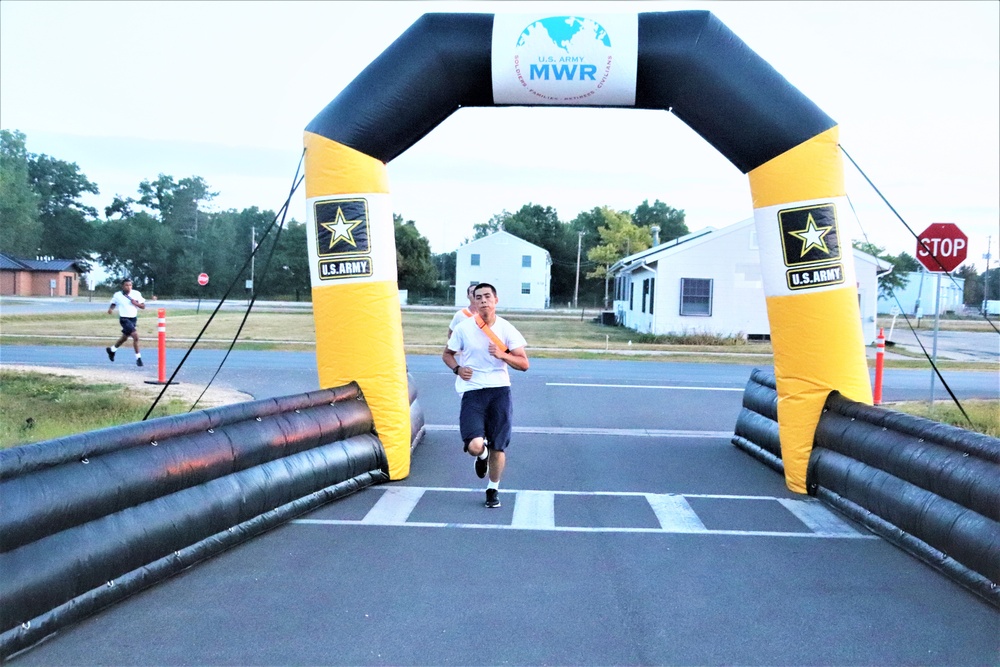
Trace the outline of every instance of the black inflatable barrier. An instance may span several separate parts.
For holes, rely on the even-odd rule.
[[[732,440],[733,444],[761,461],[779,473],[784,473],[777,423],[777,395],[775,377],[760,369],[754,369],[744,391],[741,411],[738,416]]]
[[[266,530],[325,503],[374,484],[388,481],[388,464],[369,409],[356,382],[343,387],[231,405],[110,428],[0,451],[0,574],[0,660],[77,620]]]
[[[425,420],[422,409],[419,403],[419,398],[414,379],[409,373],[407,373],[408,385],[408,391],[410,407],[411,441],[411,452],[415,449],[422,439],[425,433]]]
[[[1000,607],[1000,440],[937,422],[851,401],[832,391],[820,417],[807,474],[808,492],[897,546],[942,572],[995,606]],[[732,443],[776,470],[783,473],[777,420],[777,395],[774,376],[755,368],[748,382]]]
[[[954,579],[1000,609],[1000,440],[945,424],[851,401],[834,391],[829,396],[817,429],[807,477],[808,491]]]

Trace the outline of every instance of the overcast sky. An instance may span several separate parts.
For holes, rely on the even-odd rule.
[[[76,163],[102,193],[88,202],[102,209],[115,194],[135,195],[139,182],[165,172],[176,179],[201,175],[220,195],[210,204],[214,210],[255,206],[276,211],[285,200],[301,151],[303,129],[313,117],[422,14],[430,12],[518,13],[541,8],[554,13],[617,13],[708,9],[841,126],[841,143],[916,234],[933,222],[955,222],[970,238],[969,258],[983,271],[989,236],[995,268],[1000,234],[1000,8],[998,2],[250,2],[28,2],[0,1],[0,127],[25,132],[29,150]],[[472,226],[529,202],[554,207],[564,222],[600,204],[623,210],[657,199],[686,212],[688,228],[722,227],[753,216],[747,178],[678,119],[664,111],[570,108],[462,109],[388,166],[394,211],[415,222],[436,253],[453,251],[472,235]],[[916,240],[846,159],[847,189],[859,220],[848,219],[847,233],[896,252],[915,252]],[[298,194],[290,211],[297,220],[305,220],[304,195]]]

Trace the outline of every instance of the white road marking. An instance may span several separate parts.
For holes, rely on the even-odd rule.
[[[644,494],[653,510],[663,530],[667,532],[704,532],[708,530],[684,497],[676,495],[650,494]]]
[[[858,531],[832,510],[816,500],[800,500],[781,498],[779,502],[815,533],[829,536],[852,535]]]
[[[555,529],[554,493],[545,491],[520,491],[515,494],[515,504],[511,524],[511,528],[536,529]]]
[[[514,426],[512,432],[526,434],[544,434],[580,436],[591,435],[630,437],[685,438],[721,438],[730,439],[733,435],[733,431],[705,431],[654,429],[623,429],[601,428],[559,427],[546,427]],[[458,432],[459,425],[435,424],[426,424],[424,428],[428,431],[447,431]]]
[[[382,525],[395,525],[405,523],[407,519],[423,495],[425,490],[418,487],[389,487],[361,521],[360,523]]]
[[[745,391],[745,387],[730,388],[728,387],[706,387],[684,386],[650,385],[618,384],[582,383],[566,383],[550,382],[546,386],[576,387],[599,388],[649,389],[680,390],[741,392]]]
[[[316,519],[295,519],[290,523],[302,525],[351,525],[440,528],[542,530],[559,532],[684,534],[839,539],[880,539],[874,534],[859,532],[817,501],[802,501],[777,497],[695,494],[655,494],[636,492],[592,492],[521,490],[503,489],[502,496],[514,496],[514,508],[510,524],[491,524],[407,521],[408,517],[426,492],[483,493],[480,488],[413,487],[397,486],[385,488],[380,498],[362,520]],[[804,523],[804,532],[707,529],[687,501],[686,497],[715,498],[737,500],[770,500],[779,502]],[[648,501],[660,524],[659,528],[600,526],[556,526],[554,508],[556,495],[617,496],[642,496]]]

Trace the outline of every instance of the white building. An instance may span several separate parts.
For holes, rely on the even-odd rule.
[[[455,307],[467,306],[466,288],[471,284],[485,282],[496,286],[501,309],[543,309],[549,306],[551,282],[551,257],[547,250],[517,237],[505,231],[498,231],[488,236],[478,239],[458,248],[456,252],[456,270]]]
[[[752,218],[721,229],[707,228],[624,258],[611,267],[610,273],[615,282],[614,309],[617,322],[642,333],[663,334],[706,334],[758,338],[770,336],[754,220]],[[875,321],[878,285],[878,259],[854,249],[855,265],[863,330],[866,341],[873,342],[877,334]]]
[[[905,287],[894,290],[894,297],[886,298],[880,297],[878,301],[878,313],[891,313],[893,307],[897,307],[901,313],[908,315],[917,315],[918,303],[920,310],[920,316],[935,316],[936,310],[937,273],[917,271],[903,274],[909,279]],[[964,278],[959,278],[945,274],[941,274],[940,310],[942,314],[950,311],[961,312],[964,307]]]

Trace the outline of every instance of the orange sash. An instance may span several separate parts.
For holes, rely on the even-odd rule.
[[[509,354],[511,351],[506,345],[489,327],[481,317],[477,313],[474,317],[477,325],[489,339],[502,349]]]
[[[472,317],[473,313],[467,308],[463,308],[461,312],[467,317]]]

